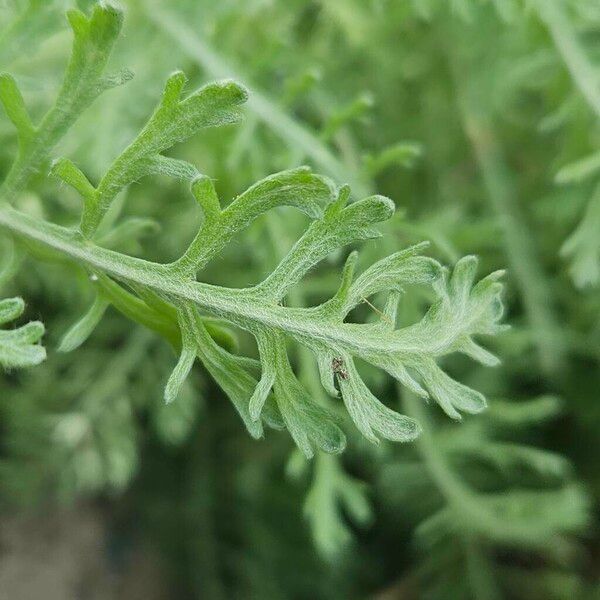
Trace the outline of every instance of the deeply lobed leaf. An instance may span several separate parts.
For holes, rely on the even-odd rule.
[[[279,172],[256,183],[223,208],[211,180],[190,164],[163,156],[162,152],[205,128],[236,122],[248,92],[231,80],[208,84],[182,99],[185,76],[178,71],[167,80],[161,101],[139,134],[111,165],[95,187],[70,159],[55,160],[52,172],[79,192],[84,200],[79,234],[8,210],[0,214],[0,224],[39,245],[67,255],[90,269],[98,296],[85,316],[67,332],[60,350],[74,350],[91,334],[109,305],[164,336],[182,353],[164,392],[168,403],[174,400],[197,357],[234,404],[252,436],[261,437],[264,422],[278,429],[284,425],[305,455],[311,456],[318,450],[334,453],[344,450],[345,436],[329,410],[309,396],[293,371],[285,343],[290,339],[308,348],[315,356],[326,392],[337,397],[339,389],[348,412],[358,429],[373,443],[381,437],[396,441],[410,441],[420,433],[419,423],[384,406],[367,388],[354,363],[358,358],[384,370],[419,395],[434,398],[448,415],[458,419],[461,412],[478,412],[486,406],[482,395],[449,377],[435,361],[452,352],[461,352],[485,364],[496,364],[496,358],[479,346],[472,336],[497,334],[502,310],[497,272],[475,284],[476,258],[468,257],[457,263],[449,280],[442,265],[420,254],[424,244],[403,250],[377,262],[354,280],[356,253],[349,256],[338,292],[327,302],[311,308],[288,308],[281,304],[287,294],[321,261],[344,246],[381,236],[375,225],[390,218],[396,208],[391,200],[377,194],[351,203],[348,185],[337,190],[331,181],[305,167]],[[74,33],[73,52],[57,102],[37,127],[31,123],[16,84],[8,75],[0,79],[0,98],[19,133],[20,153],[3,187],[6,200],[23,186],[32,170],[41,168],[52,147],[90,101],[102,91],[129,76],[105,77],[102,73],[121,24],[121,13],[109,5],[97,5],[89,18],[75,10],[68,14]],[[159,173],[191,182],[192,193],[202,209],[203,221],[197,235],[179,260],[165,266],[99,247],[91,239],[105,246],[119,247],[122,240],[148,228],[148,221],[123,222],[98,236],[98,228],[119,191],[140,178]],[[227,289],[194,281],[198,273],[239,233],[260,215],[281,206],[291,206],[304,212],[312,221],[295,245],[263,281],[248,289]],[[431,285],[437,298],[421,322],[401,329],[395,327],[396,308],[404,285]],[[231,333],[220,324],[207,318],[201,311],[250,332],[258,342],[262,375],[257,380],[253,361],[231,353]],[[379,324],[347,323],[347,314],[356,306],[382,293],[388,297]],[[25,326],[22,338],[30,342],[39,328]]]

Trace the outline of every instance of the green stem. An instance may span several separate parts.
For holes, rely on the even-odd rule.
[[[541,368],[547,376],[553,377],[562,369],[564,358],[564,349],[558,324],[553,305],[553,295],[538,257],[531,233],[517,203],[517,190],[495,135],[492,120],[485,112],[483,100],[476,97],[476,89],[461,81],[456,68],[455,73],[460,109],[465,131],[474,151],[487,193],[486,197],[503,230],[502,242],[510,267],[521,293],[526,313],[537,350]]]
[[[384,336],[362,325],[353,323],[327,324],[309,315],[311,309],[283,307],[277,304],[268,304],[263,297],[252,289],[230,289],[177,277],[169,266],[147,261],[102,248],[82,238],[77,232],[60,226],[36,219],[6,206],[0,210],[0,228],[18,237],[53,250],[92,270],[103,273],[133,287],[142,286],[156,292],[164,298],[193,303],[215,316],[223,318],[244,329],[251,330],[255,324],[265,325],[282,331],[301,342],[311,339],[318,339],[333,347],[344,347],[351,353],[359,356],[372,352],[378,353],[410,351],[407,342],[392,335]]]
[[[600,118],[600,68],[592,64],[578,40],[577,35],[559,1],[555,0],[536,0],[534,4],[542,21],[546,26],[557,50],[561,56],[573,81],[596,116]]]

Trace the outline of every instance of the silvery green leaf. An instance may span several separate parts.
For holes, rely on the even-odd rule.
[[[46,350],[38,343],[44,333],[44,325],[38,321],[34,321],[14,329],[0,329],[0,363],[5,369],[29,367],[41,363],[46,357]],[[5,325],[21,316],[26,306],[21,298],[12,298],[0,301],[0,325]]]
[[[19,140],[19,152],[0,189],[0,196],[7,201],[12,201],[16,195],[43,166],[49,158],[53,148],[94,99],[105,90],[130,78],[129,74],[122,77],[107,79],[102,75],[121,27],[123,18],[122,12],[108,1],[95,5],[89,17],[82,12],[74,9],[67,12],[67,17],[73,33],[72,51],[63,82],[53,105],[37,124],[32,123],[20,92],[14,79],[8,74],[0,74],[0,102],[17,129]]]
[[[110,303],[99,293],[87,313],[70,328],[64,335],[58,347],[58,351],[63,352],[71,352],[83,344],[91,334],[99,323]]]

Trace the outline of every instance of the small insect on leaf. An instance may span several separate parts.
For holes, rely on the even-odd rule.
[[[338,357],[332,358],[332,371],[342,379],[347,380],[349,376],[347,371],[344,366],[344,360]]]

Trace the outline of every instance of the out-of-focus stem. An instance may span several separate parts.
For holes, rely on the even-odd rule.
[[[534,5],[541,19],[547,28],[555,46],[566,66],[573,81],[596,116],[600,118],[600,67],[594,67],[578,40],[577,34],[572,25],[559,0],[535,0]]]

